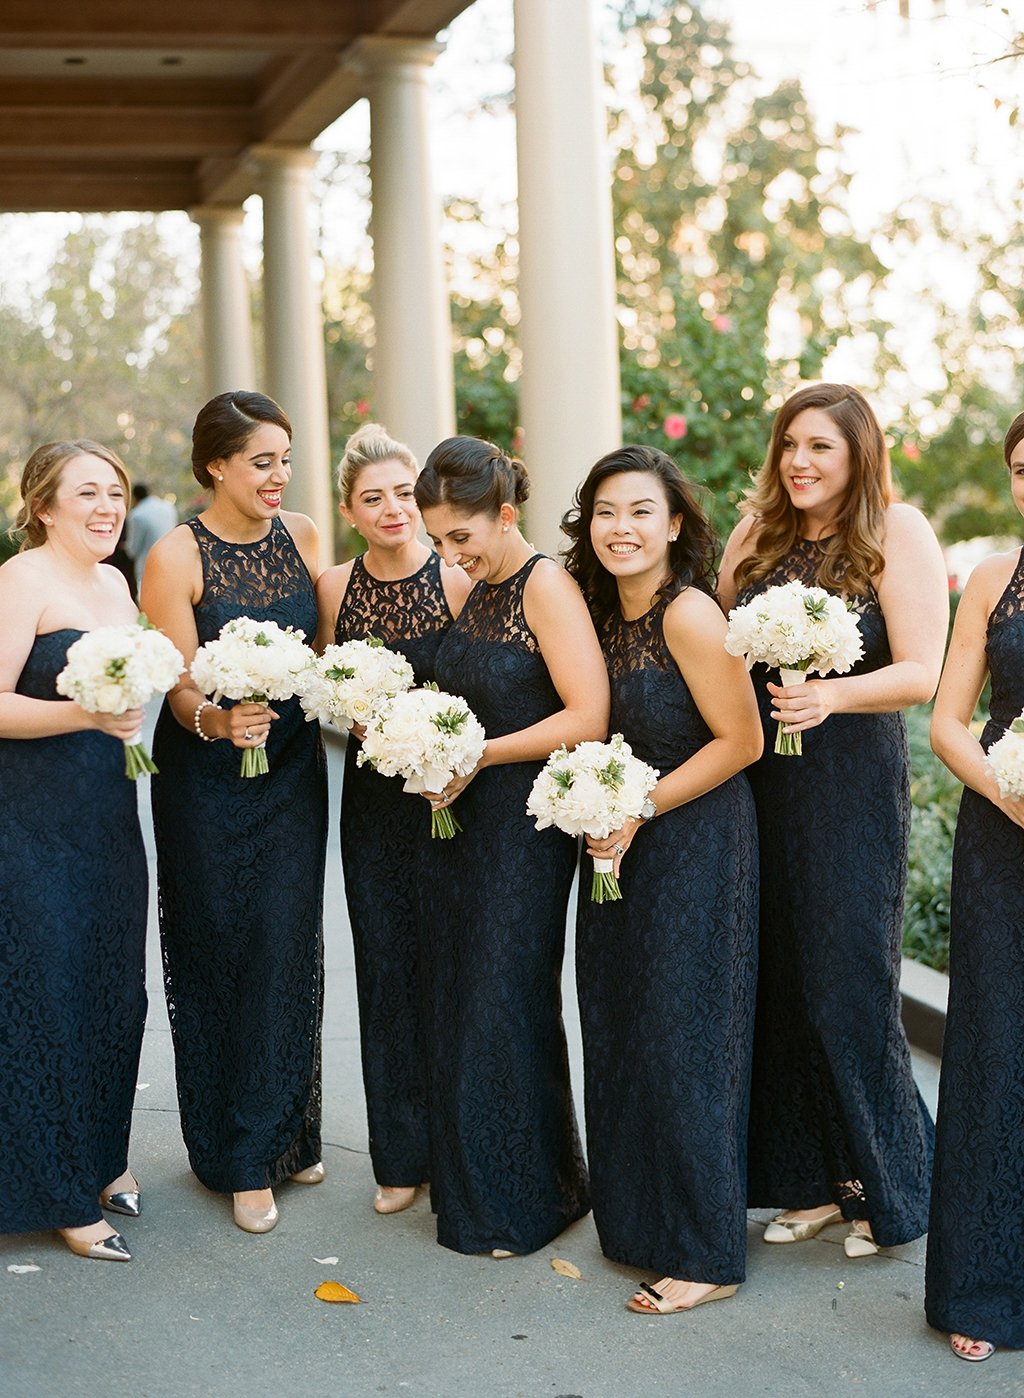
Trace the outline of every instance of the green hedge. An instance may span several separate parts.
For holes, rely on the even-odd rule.
[[[906,955],[941,971],[948,968],[949,918],[949,891],[953,837],[962,786],[931,751],[928,736],[932,705],[914,707],[907,714],[912,773],[912,818],[903,938],[903,950]]]

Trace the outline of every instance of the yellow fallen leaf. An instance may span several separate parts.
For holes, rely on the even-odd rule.
[[[578,1268],[570,1262],[559,1258],[553,1258],[551,1264],[554,1271],[563,1276],[575,1279],[582,1279],[582,1274]]]
[[[321,1301],[337,1303],[358,1303],[363,1299],[344,1285],[332,1280],[321,1283],[316,1289],[314,1295]]]

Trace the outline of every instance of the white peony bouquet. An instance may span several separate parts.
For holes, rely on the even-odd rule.
[[[184,667],[184,658],[169,639],[140,615],[138,623],[103,627],[87,632],[68,648],[66,666],[55,679],[57,692],[76,701],[87,712],[117,715],[144,705],[155,695],[165,693],[175,685]],[[125,743],[126,775],[133,780],[158,770],[141,742]]]
[[[818,588],[793,582],[769,588],[751,601],[730,611],[725,649],[731,654],[744,657],[748,671],[756,662],[779,668],[784,687],[804,683],[810,670],[822,675],[832,672],[846,673],[863,654],[863,643],[856,614],[843,599]],[[801,755],[802,749],[801,733],[786,734],[780,721],[774,751],[781,755]]]
[[[246,703],[266,704],[273,700],[289,699],[302,690],[305,674],[315,659],[314,652],[305,644],[304,633],[290,628],[285,629],[272,622],[240,617],[226,623],[217,638],[199,647],[191,664],[191,675],[199,689],[218,703],[224,698]],[[246,778],[266,774],[269,769],[264,745],[242,751],[241,775]]]
[[[640,819],[644,802],[658,780],[659,772],[635,757],[620,733],[605,743],[582,742],[570,753],[564,746],[551,754],[535,781],[527,803],[527,813],[535,817],[538,830],[554,826],[568,834],[604,838],[628,819]],[[595,858],[591,897],[597,903],[621,899],[621,891],[613,871],[614,861]]]
[[[357,761],[360,766],[367,762],[382,775],[404,777],[406,793],[442,792],[455,775],[466,776],[477,766],[486,745],[483,727],[462,698],[429,686],[401,693],[387,703],[367,729]],[[431,837],[449,839],[461,828],[449,809],[432,810]]]
[[[308,721],[334,723],[343,728],[370,723],[386,702],[412,687],[414,680],[413,668],[402,654],[389,649],[377,638],[370,637],[326,646],[322,656],[315,658],[303,681],[299,699]]]
[[[1001,796],[1019,799],[1024,796],[1024,713],[1013,720],[1004,736],[991,745],[986,756],[986,765],[996,780]]]

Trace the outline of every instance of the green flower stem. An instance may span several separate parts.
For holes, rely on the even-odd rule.
[[[246,748],[243,752],[241,766],[241,774],[242,778],[254,777],[266,774],[270,771],[266,753],[265,744],[255,748]]]
[[[618,881],[613,871],[613,861],[605,859],[594,858],[594,869],[591,892],[591,900],[597,903],[620,900],[622,896]]]
[[[450,810],[446,808],[431,811],[431,838],[452,839],[457,832],[461,832],[462,828]]]
[[[134,781],[140,777],[159,773],[157,767],[141,742],[125,744],[125,776]]]
[[[778,722],[777,733],[774,750],[777,755],[792,756],[802,756],[802,733],[785,733],[783,722]]]

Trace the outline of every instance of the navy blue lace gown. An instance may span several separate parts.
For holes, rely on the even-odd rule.
[[[138,821],[136,785],[125,776],[122,742],[94,730],[43,738],[0,741],[4,793],[0,812],[0,1233],[83,1226],[100,1221],[99,1192],[124,1172],[146,1010],[144,955],[147,914],[147,863]],[[63,629],[37,636],[15,690],[35,699],[59,700],[54,683],[80,630]]]
[[[576,961],[584,1046],[586,1132],[594,1217],[603,1252],[614,1261],[678,1278],[727,1285],[744,1280],[746,1248],[746,1137],[756,980],[758,868],[754,806],[745,776],[737,775],[706,794],[649,822],[635,835],[620,870],[621,901],[599,905],[589,899],[593,860],[582,860],[578,908]],[[621,732],[637,756],[666,776],[713,739],[663,638],[664,602],[634,621],[613,616],[602,637],[612,689],[611,732]]]
[[[431,1183],[440,1244],[464,1254],[503,1249],[523,1255],[543,1246],[589,1209],[587,1182],[571,1096],[560,987],[567,904],[576,863],[577,841],[553,829],[538,832],[525,807],[540,761],[485,767],[451,807],[463,830],[450,841],[433,841],[420,877],[429,954],[424,957],[425,1023],[431,1141]],[[492,739],[531,726],[563,708],[523,612],[523,589],[541,556],[537,555],[500,584],[478,583],[439,647],[435,670],[440,688],[464,696]]]
[[[379,1185],[412,1187],[429,1178],[429,1141],[419,980],[421,922],[417,915],[417,880],[431,853],[426,802],[403,791],[401,781],[379,775],[370,765],[357,766],[359,740],[349,737],[341,809],[341,851],[347,904],[353,936],[364,1088],[366,1097],[371,1161]],[[384,581],[371,576],[360,556],[354,562],[336,622],[335,642],[375,637],[404,655],[413,668],[417,687],[433,680],[437,647],[453,619],[442,587],[439,556],[432,554],[422,567],[408,578]]]
[[[757,666],[752,675],[765,728],[765,754],[748,772],[757,808],[761,861],[760,961],[749,1143],[749,1205],[755,1207],[811,1208],[835,1200],[846,1219],[867,1219],[882,1247],[909,1242],[927,1230],[933,1126],[913,1079],[908,1045],[900,1016],[899,971],[910,813],[909,760],[904,719],[900,713],[834,714],[803,735],[803,756],[777,756],[767,679],[779,683],[778,672]],[[852,674],[868,673],[892,662],[881,605],[873,594],[849,599],[858,615],[865,651]],[[815,586],[820,543],[800,539],[771,575],[741,595],[741,601],[787,580]]]
[[[950,955],[950,992],[942,1059],[931,1214],[926,1267],[926,1315],[933,1327],[1002,1345],[1024,1349],[1024,831],[985,798],[966,788],[960,806],[953,856]],[[987,751],[1024,708],[1024,552],[1007,587],[990,616],[986,651],[992,683],[990,718],[981,739]]]
[[[272,724],[267,746],[269,776],[240,777],[241,751],[225,740],[205,743],[178,723],[166,703],[158,722],[153,754],[162,774],[152,786],[165,988],[173,1041],[182,1129],[192,1169],[205,1186],[221,1193],[267,1188],[320,1160],[320,1039],[322,1008],[322,907],[327,825],[325,759],[318,725],[306,723],[298,699],[272,703],[280,717]],[[284,523],[275,517],[266,536],[253,543],[224,543],[196,519],[190,521],[202,558],[204,591],[194,613],[200,644],[216,637],[227,621],[243,615],[296,627],[312,639],[318,622],[312,581]]]

